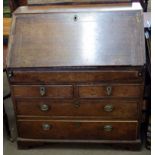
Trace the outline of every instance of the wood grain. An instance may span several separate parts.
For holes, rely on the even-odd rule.
[[[61,3],[65,4],[66,3],[113,3],[126,2],[130,2],[133,0],[26,0],[29,2],[27,3],[31,5],[34,4],[32,5],[37,4],[53,4],[57,3],[57,4]]]
[[[135,69],[130,70],[129,68],[113,69],[108,69],[105,68],[101,70],[95,69],[90,70],[86,69],[82,71],[82,67],[81,69],[79,68],[78,70],[74,69],[68,71],[67,69],[63,71],[64,70],[59,70],[57,69],[56,71],[52,70],[44,69],[44,71],[38,70],[34,69],[31,69],[28,71],[13,70],[13,76],[10,78],[10,82],[14,84],[22,83],[37,84],[44,84],[57,83],[55,82],[61,83],[65,83],[72,82],[70,83],[83,82],[129,82],[142,82],[143,80],[144,74],[143,76],[142,68]],[[141,73],[141,76],[139,76],[139,73]],[[9,70],[10,73],[12,70]]]
[[[83,118],[87,117],[94,118],[101,118],[109,120],[110,119],[116,120],[119,119],[126,120],[124,119],[134,120],[138,118],[138,101],[118,100],[90,100],[78,100],[80,101],[74,100],[56,100],[36,99],[27,100],[23,99],[21,99],[16,102],[16,107],[18,118],[22,117],[23,118],[28,116],[29,117],[44,116],[62,118],[65,116],[65,118],[70,117]],[[41,108],[42,105],[46,105],[48,106],[48,110],[46,111],[42,111]],[[112,105],[112,111],[106,111],[105,107],[110,105],[111,107]]]
[[[42,97],[46,98],[44,97],[57,98],[72,98],[73,96],[73,87],[70,85],[46,85],[48,86],[42,85],[44,86],[40,85],[15,85],[17,86],[12,86],[12,87],[14,94],[15,97]],[[43,87],[45,88],[45,94],[43,97],[40,93],[40,88]]]
[[[141,97],[142,95],[143,85],[139,85],[125,84],[106,84],[102,85],[100,84],[98,85],[80,85],[79,88],[79,97],[82,98],[98,98],[111,97],[109,98],[118,97],[123,97],[121,98],[130,97]],[[108,95],[107,91],[107,87],[111,87],[111,95]]]
[[[144,41],[143,20],[141,7],[138,4],[131,7],[125,7],[122,12],[120,7],[113,8],[113,7],[106,8],[101,5],[99,6],[94,5],[82,6],[81,5],[77,6],[70,5],[66,7],[61,6],[61,8],[54,6],[47,10],[41,9],[28,11],[28,7],[24,7],[16,11],[13,18],[15,19],[15,28],[13,25],[12,33],[12,44],[10,43],[8,67],[17,68],[22,67],[26,68],[33,67],[41,67],[82,66],[139,66],[144,65],[145,61]],[[25,14],[27,10],[29,15]],[[133,26],[134,28],[134,34],[133,31]]]
[[[19,128],[18,129],[19,133],[19,137],[24,138],[46,139],[80,139],[78,140],[86,139],[95,140],[100,139],[109,140],[107,139],[114,140],[135,140],[137,137],[137,123],[136,121],[130,122],[111,122],[105,121],[107,122],[101,121],[87,121],[89,120],[81,121],[78,120],[76,121],[64,120],[66,121],[52,120],[49,121],[45,120],[36,121],[34,120],[29,121],[23,120],[25,121],[18,121]],[[45,123],[52,125],[50,129],[46,131],[42,129],[42,125]],[[106,125],[112,125],[113,128],[112,131],[104,131],[104,126]]]
[[[100,4],[58,5],[32,6],[20,7],[14,13],[10,36],[8,60],[7,63],[7,73],[9,80],[16,117],[18,134],[18,147],[24,146],[37,145],[49,142],[68,142],[120,144],[132,144],[132,149],[136,144],[140,145],[140,136],[142,105],[145,73],[144,36],[142,14],[142,9],[137,3],[133,5],[121,3],[115,4]]]

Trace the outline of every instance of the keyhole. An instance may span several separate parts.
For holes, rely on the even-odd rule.
[[[78,18],[75,14],[74,19],[74,21],[77,21]]]

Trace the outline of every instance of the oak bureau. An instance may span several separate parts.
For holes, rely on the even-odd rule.
[[[7,58],[7,73],[10,85],[17,123],[18,139],[17,139],[19,148],[53,142],[101,143],[107,144],[140,146],[141,142],[140,132],[141,122],[141,107],[143,99],[145,52],[143,25],[143,16],[142,9],[139,3],[133,3],[130,5],[112,6],[103,4],[67,5],[39,6],[27,6],[18,8],[14,13],[9,40],[9,52]]]

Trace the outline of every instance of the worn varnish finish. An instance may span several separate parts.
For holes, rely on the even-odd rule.
[[[126,5],[124,4],[128,5],[130,4],[131,6],[131,3],[129,3],[133,0],[9,0],[9,4],[11,11],[12,12],[16,10],[18,8],[16,7],[30,5],[36,6],[35,5],[39,6],[37,5],[45,5],[49,4],[51,5],[55,4],[59,5],[63,5],[66,4],[64,5],[73,4],[71,5],[78,4],[92,4],[90,3],[95,4],[102,4],[100,3],[105,4],[114,5],[115,3],[115,6],[118,2],[119,5]]]
[[[108,7],[109,12],[104,5],[94,5],[90,9],[88,5],[78,5],[74,7],[67,6],[56,7],[52,6],[51,8],[46,9],[35,9],[29,10],[29,7],[23,7],[14,12],[14,16],[11,34],[10,52],[10,56],[8,60],[8,67],[12,67],[16,68],[23,67],[29,67],[74,66],[140,66],[144,64],[145,60],[145,54],[143,42],[144,42],[143,29],[142,10],[140,10],[140,6],[138,4],[133,7],[130,6],[126,7]],[[134,28],[134,34],[133,31],[133,26]]]
[[[22,99],[22,98],[17,100],[17,109],[16,109],[18,117],[24,117],[47,116],[58,117],[63,118],[65,115],[66,119],[68,117],[74,117],[76,116],[77,118],[90,117],[95,118],[93,117],[100,118],[98,117],[105,119],[105,118],[109,120],[110,119],[127,119],[134,120],[138,118],[138,109],[139,101],[131,100],[132,101],[124,100],[110,100],[106,99],[102,100],[74,100],[58,100],[40,99],[42,98],[36,99]]]
[[[135,3],[129,6],[117,5],[112,7],[109,5],[81,5],[24,7],[20,8],[14,13],[9,44],[9,53],[7,59],[7,73],[10,85],[17,122],[18,138],[18,144],[19,148],[29,146],[37,145],[49,142],[83,142],[109,144],[132,145],[132,148],[140,145],[141,106],[143,97],[144,77],[144,67],[145,59],[143,45],[143,36],[142,11],[139,4]]]
[[[42,85],[19,85],[21,86],[16,85],[11,87],[13,88],[12,89],[14,93],[15,98],[16,97],[43,97],[60,98],[72,98],[73,96],[73,86],[69,85],[50,85],[46,86]],[[41,89],[42,88],[44,89],[44,93],[42,96]]]
[[[105,68],[101,70],[95,69],[90,70],[86,69],[82,71],[80,71],[73,69],[70,71],[66,70],[66,71],[59,70],[53,71],[45,69],[48,71],[39,71],[35,69],[35,71],[34,72],[31,68],[31,71],[27,71],[27,70],[23,72],[23,71],[15,70],[12,72],[13,76],[11,77],[10,78],[10,82],[13,83],[22,83],[41,84],[60,83],[66,83],[71,82],[69,83],[76,82],[117,82],[122,81],[127,82],[125,81],[132,82],[138,82],[143,81],[143,75],[142,77],[143,71],[142,73],[142,68],[138,67],[140,68],[129,70],[129,68],[120,68],[116,70],[112,69],[105,69]]]
[[[103,85],[81,85],[77,86],[79,87],[79,97],[82,98],[98,98],[111,97],[109,98],[116,97],[123,97],[121,98],[130,97],[141,97],[141,96],[143,85],[139,85],[125,84],[111,84],[107,83],[106,85],[106,83]],[[107,88],[111,89],[109,93],[108,92]]]
[[[78,3],[123,3],[121,2],[125,3],[124,2],[128,3],[132,1],[133,0],[27,0],[28,4],[32,5],[37,4],[37,5],[40,4],[64,4],[73,3],[71,4]]]
[[[114,122],[94,121],[90,121],[86,120],[82,121],[73,121],[67,120],[63,121],[59,120],[53,121],[42,121],[44,120],[36,121],[32,120],[30,121],[26,121],[28,120],[20,121],[19,119],[19,135],[21,138],[40,139],[69,139],[92,139],[99,140],[103,139],[108,140],[136,140],[137,134],[137,122]],[[49,129],[44,129],[43,125],[49,125]],[[108,129],[109,125],[111,127]]]

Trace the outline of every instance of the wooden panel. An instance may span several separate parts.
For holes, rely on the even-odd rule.
[[[31,71],[13,71],[12,75],[9,79],[11,83],[27,83],[38,84],[45,83],[64,82],[68,83],[69,82],[101,82],[105,81],[110,82],[134,82],[139,82],[143,80],[143,76],[141,72],[138,72],[141,70],[128,70],[130,69],[124,70],[94,70],[94,68],[91,72],[91,70],[78,71],[72,70],[74,71],[39,71],[31,69]]]
[[[14,21],[12,25],[11,37],[8,61],[7,66],[11,68],[30,67],[73,66],[123,66],[139,66],[144,65],[145,61],[144,38],[142,11],[141,7],[137,3],[129,7],[107,7],[100,5],[86,5],[80,5],[76,6],[72,5],[64,6],[59,7],[59,6],[52,7],[47,10],[43,7],[39,10],[31,8],[31,11],[27,11],[29,7],[21,7],[14,15]],[[134,34],[133,31],[133,26],[134,28]]]
[[[96,98],[111,97],[109,98],[114,97],[123,97],[121,98],[130,97],[141,97],[142,95],[143,85],[133,84],[105,84],[103,85],[79,85],[79,97],[82,98]],[[107,88],[108,89],[112,89],[108,91],[110,91],[110,92],[108,92]],[[109,94],[107,93],[111,93]]]
[[[89,3],[93,3],[91,2],[96,3],[111,3],[126,2],[130,2],[133,0],[27,0],[28,2],[28,4],[34,4],[32,5],[37,4],[48,4],[63,3],[87,3],[85,2]]]
[[[46,116],[61,117],[65,116],[76,117],[74,116],[81,117],[102,117],[105,119],[129,119],[129,120],[133,119],[137,119],[138,115],[138,103],[137,101],[133,101],[123,100],[125,101],[117,100],[89,100],[73,101],[67,100],[61,101],[40,99],[38,100],[31,100],[17,101],[16,108],[17,106],[17,115],[28,116]]]
[[[28,4],[28,2],[27,4],[28,0],[18,0],[18,4],[19,6],[23,6],[24,4],[24,6]]]
[[[63,120],[50,120],[52,121],[42,120],[39,121],[35,120],[27,120],[29,121],[24,120],[24,121],[20,120],[19,122],[18,120],[18,125],[19,137],[24,138],[46,139],[77,139],[75,140],[82,139],[87,139],[94,140],[92,139],[113,140],[135,140],[137,137],[137,125],[138,125],[136,121],[130,122],[111,122],[105,121],[107,122],[101,121],[81,121],[75,120],[77,121]],[[112,131],[106,131],[106,129],[107,129]],[[44,125],[44,130],[43,128]]]
[[[45,86],[44,84],[44,86],[36,85],[15,85],[17,86],[12,86],[13,93],[15,97],[43,97],[60,98],[69,98],[73,97],[73,87],[70,85],[49,85]],[[41,90],[43,86],[45,89],[45,94],[43,95],[41,95],[40,90],[40,88]]]

